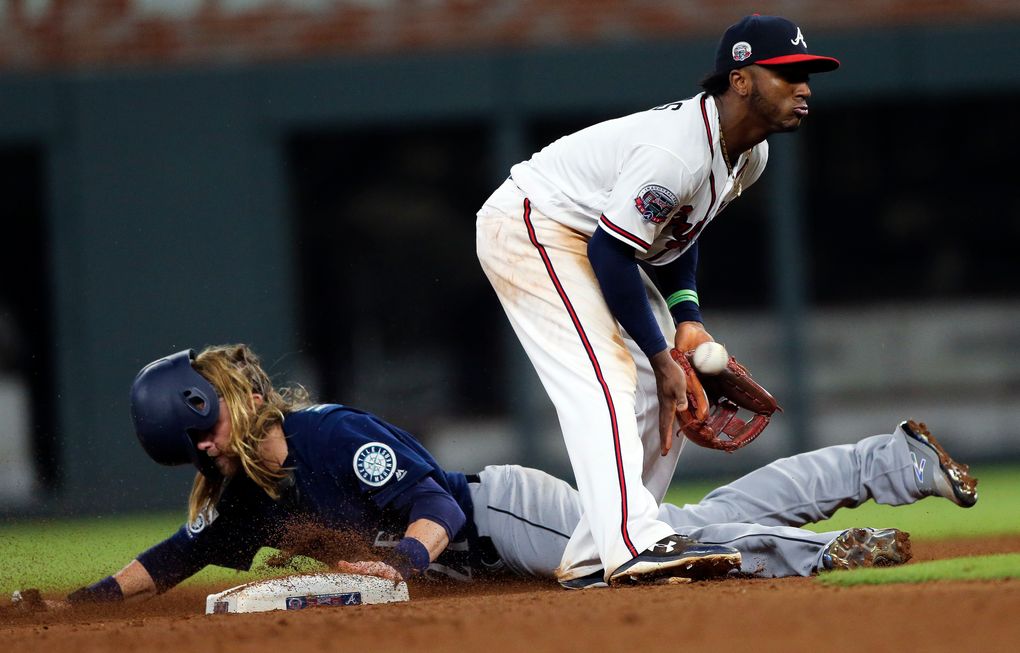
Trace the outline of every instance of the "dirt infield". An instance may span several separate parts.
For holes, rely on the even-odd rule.
[[[143,604],[26,614],[4,607],[0,612],[0,640],[7,651],[114,651],[231,651],[293,653],[306,650],[500,652],[573,651],[651,651],[732,650],[753,648],[755,652],[817,649],[865,651],[947,650],[984,651],[1013,650],[1020,633],[1020,580],[842,588],[826,588],[808,578],[710,581],[681,586],[631,587],[568,593],[552,583],[514,580],[506,583],[447,586],[411,585],[412,601],[404,604],[312,609],[298,612],[204,616],[205,594],[222,588],[180,588]],[[914,543],[915,561],[993,553],[1020,552],[1020,536]]]

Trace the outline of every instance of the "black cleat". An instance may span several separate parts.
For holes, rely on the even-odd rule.
[[[570,590],[578,590],[598,588],[605,588],[609,586],[604,579],[604,569],[599,569],[587,575],[567,580],[559,580],[560,585],[564,588]]]
[[[641,582],[652,581],[663,578],[679,578],[700,579],[727,575],[732,570],[741,568],[741,554],[735,549],[727,546],[702,544],[691,539],[680,535],[670,535],[615,570],[610,577],[611,586],[622,582]]]

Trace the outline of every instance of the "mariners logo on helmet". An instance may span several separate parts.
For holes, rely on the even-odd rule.
[[[395,455],[392,449],[384,443],[372,442],[361,446],[355,453],[353,463],[356,474],[365,483],[370,486],[377,487],[386,483],[394,475],[396,467]]]
[[[742,62],[748,59],[752,53],[751,45],[745,41],[741,41],[734,44],[731,51],[734,61]]]
[[[644,219],[656,224],[664,223],[674,211],[678,203],[676,195],[667,188],[657,185],[650,185],[642,188],[639,195],[635,200],[635,206]]]

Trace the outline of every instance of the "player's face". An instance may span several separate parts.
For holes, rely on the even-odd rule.
[[[220,399],[219,416],[217,421],[213,428],[196,441],[196,445],[199,450],[212,458],[217,470],[225,477],[232,477],[238,470],[240,466],[237,456],[232,450],[230,443],[230,438],[232,423],[229,411],[223,399]]]
[[[787,132],[796,130],[808,113],[808,99],[812,95],[807,81],[809,77],[807,72],[794,66],[783,66],[772,68],[760,66],[751,66],[751,71],[753,83],[749,98],[752,111],[765,123],[771,132]]]

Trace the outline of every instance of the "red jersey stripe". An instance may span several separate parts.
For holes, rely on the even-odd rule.
[[[651,243],[648,243],[620,227],[612,222],[602,213],[600,221],[613,232],[622,236],[629,241],[641,247],[646,251],[651,247]]]

